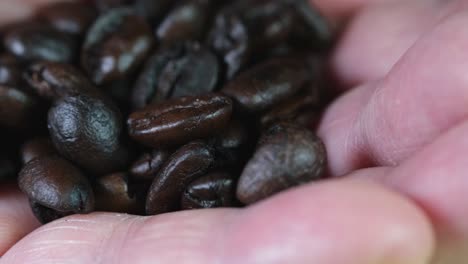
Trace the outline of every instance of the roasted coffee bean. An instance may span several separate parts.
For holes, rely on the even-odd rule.
[[[248,162],[239,180],[237,187],[237,198],[242,202],[246,204],[250,204],[275,194],[286,189],[315,180],[322,179],[326,163],[326,152],[325,147],[321,140],[306,128],[290,123],[279,123],[267,130],[261,139],[252,159]]]
[[[309,112],[313,112],[317,113],[319,110],[319,106],[320,100],[318,92],[319,90],[314,87],[310,89],[305,89],[301,92],[297,94],[285,101],[280,103],[275,106],[268,112],[264,114],[261,118],[261,122],[263,127],[267,127],[274,123],[281,121],[289,120],[294,121],[301,121],[298,123],[305,125],[303,121],[311,121],[309,120],[303,120],[304,114],[308,114]]]
[[[250,131],[238,120],[233,120],[224,131],[223,131],[217,136],[210,140],[211,143],[216,152],[217,163],[221,166],[240,166],[243,159],[245,159],[248,154],[246,152],[250,140],[250,136],[254,135],[249,135]]]
[[[95,83],[100,85],[112,81],[126,78],[136,70],[138,66],[142,63],[153,45],[153,38],[150,26],[141,18],[135,15],[131,9],[123,8],[115,9],[103,14],[97,19],[88,32],[83,46],[81,58],[82,66],[90,77]]]
[[[34,159],[46,156],[51,156],[57,153],[50,139],[48,138],[35,138],[29,140],[23,144],[20,150],[20,154],[23,166],[24,165]]]
[[[153,25],[157,25],[163,18],[170,9],[171,7],[176,1],[172,0],[134,0],[134,7],[138,15],[144,17]]]
[[[176,97],[196,95],[212,92],[216,87],[219,81],[220,73],[220,65],[215,55],[208,50],[196,43],[189,42],[182,44],[176,44],[170,47],[157,52],[150,58],[138,79],[134,88],[132,98],[132,102],[134,109],[139,109],[150,103],[158,103],[172,97]]]
[[[44,25],[37,22],[30,22],[28,23],[21,23],[11,28],[4,37],[3,42],[6,49],[12,54],[22,60],[30,61],[41,60],[60,62],[66,62],[70,63],[74,61],[78,54],[79,48],[79,42],[73,37],[67,34],[61,32],[48,25]]]
[[[10,54],[5,53],[0,55],[0,85],[14,86],[18,86],[22,84],[21,72],[22,70],[20,65],[16,58]]]
[[[135,140],[147,146],[157,148],[164,146],[174,146],[186,143],[192,140],[204,138],[215,135],[226,127],[231,118],[232,106],[230,99],[224,96],[215,94],[201,95],[203,96],[184,97],[168,100],[159,104],[151,105],[131,114],[128,120],[129,134]]]
[[[14,129],[22,130],[29,127],[33,127],[37,120],[36,120],[38,108],[38,102],[36,98],[30,94],[16,88],[2,85],[0,85],[0,126],[3,126]]]
[[[89,80],[83,73],[73,66],[69,64],[58,63],[54,62],[37,62],[39,63],[32,64],[25,72],[23,76],[29,84],[40,96],[53,100],[58,100],[65,97],[81,95],[97,96],[98,97],[102,96],[102,94]]]
[[[145,202],[144,200],[145,194],[144,192],[137,193],[138,190],[134,190],[130,184],[128,176],[126,173],[115,173],[100,177],[97,181],[95,189],[96,210],[111,212],[118,212],[143,215]]]
[[[232,207],[236,205],[235,194],[236,183],[233,176],[227,173],[221,172],[214,172],[200,178],[191,183],[186,189],[182,196],[181,207],[184,210],[188,209],[209,208],[228,207]]]
[[[182,147],[173,154],[165,164],[154,180],[149,190],[146,202],[146,214],[153,215],[174,211],[179,209],[182,195],[188,185],[195,180],[206,173],[214,165],[215,159],[212,149],[206,144],[199,141],[195,141]]]
[[[73,212],[60,212],[54,209],[49,208],[38,203],[37,203],[30,199],[29,202],[32,211],[34,215],[39,221],[41,223],[45,224],[64,217],[74,214]]]
[[[78,165],[89,171],[100,175],[120,170],[125,167],[128,161],[128,153],[121,141],[122,125],[122,119],[118,110],[114,105],[95,97],[83,95],[67,97],[60,100],[56,101],[49,111],[48,118],[48,126],[51,138],[58,152]]]
[[[134,162],[130,169],[131,174],[135,180],[140,180],[145,181],[154,179],[161,168],[170,156],[173,151],[165,149],[158,149],[151,152],[143,154],[141,157]]]
[[[225,94],[233,98],[239,109],[244,112],[255,113],[260,113],[270,109],[275,105],[287,99],[296,93],[317,76],[314,75],[315,71],[309,68],[307,64],[302,60],[290,58],[283,58],[281,59],[273,59],[254,67],[240,75],[224,87],[222,91]]]
[[[88,179],[72,164],[66,160],[57,156],[48,156],[34,159],[25,165],[19,174],[18,182],[21,190],[27,195],[34,205],[41,205],[36,208],[36,216],[42,216],[39,220],[48,222],[60,217],[76,213],[90,213],[94,208],[94,194]]]
[[[79,35],[84,35],[97,16],[97,11],[90,5],[85,4],[76,2],[57,2],[46,5],[38,11],[38,17],[44,20],[56,29],[62,32],[67,33]]]
[[[157,29],[156,34],[157,36],[163,44],[177,43],[177,42],[190,40],[193,41],[201,41],[207,30],[207,26],[211,16],[215,8],[216,4],[215,5],[216,0],[186,0],[181,3],[172,10],[164,19]]]

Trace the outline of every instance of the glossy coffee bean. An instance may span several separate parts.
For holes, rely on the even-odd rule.
[[[213,172],[194,181],[188,186],[183,194],[181,202],[181,206],[182,210],[191,209],[208,208],[231,207],[236,205],[235,194],[236,183],[233,176],[227,173],[221,172]]]
[[[198,95],[214,91],[219,81],[221,68],[219,62],[214,54],[199,44],[188,42],[181,44],[176,44],[168,48],[156,52],[148,61],[137,81],[133,90],[132,101],[134,109],[139,109],[150,103],[158,103],[170,98],[185,96]]]
[[[78,54],[79,48],[79,44],[75,38],[67,34],[61,32],[48,25],[44,25],[37,22],[30,22],[28,23],[21,23],[11,28],[4,37],[3,42],[6,49],[12,54],[22,60],[30,61],[43,60],[59,62],[73,62]]]
[[[90,213],[94,208],[94,193],[88,180],[77,167],[66,160],[57,156],[48,156],[35,159],[25,165],[19,174],[18,183],[20,188],[29,198],[33,203],[38,204],[52,212],[43,213],[48,216],[38,220],[45,220],[50,221],[63,216],[78,213]],[[40,211],[35,215],[43,215],[41,207],[37,209]]]
[[[34,96],[19,89],[12,87],[0,85],[0,126],[8,127],[13,129],[22,130],[26,128],[31,127],[35,124],[37,120],[36,120],[38,108],[38,100]]]
[[[22,164],[24,165],[34,159],[46,156],[51,156],[57,153],[50,139],[48,138],[34,138],[27,141],[21,146],[20,153]]]
[[[130,169],[130,172],[133,178],[133,179],[142,181],[153,180],[164,164],[171,155],[173,151],[165,149],[157,149],[143,155],[133,163]]]
[[[42,97],[52,100],[58,100],[65,97],[81,95],[102,96],[102,94],[89,80],[80,70],[69,64],[51,62],[47,62],[40,62],[30,65],[23,75],[25,79],[34,90]]]
[[[61,155],[71,160],[88,171],[100,175],[119,170],[127,165],[128,154],[125,148],[120,141],[123,126],[121,116],[118,110],[114,105],[99,98],[83,95],[67,97],[60,100],[56,101],[49,111],[48,116],[48,126],[50,135],[55,147]]]
[[[325,147],[321,140],[306,128],[290,123],[280,123],[273,126],[265,132],[259,143],[258,147],[250,161],[246,165],[237,185],[237,198],[242,202],[246,204],[250,204],[292,187],[322,178],[323,176],[326,164],[326,152]]]
[[[10,54],[6,53],[0,55],[0,85],[15,86],[21,85],[22,84],[22,80],[21,75],[22,69],[19,62],[17,61],[15,57]]]
[[[146,214],[153,215],[174,211],[180,208],[180,200],[184,191],[189,184],[206,173],[214,165],[215,159],[212,149],[206,144],[202,142],[196,141],[182,147],[173,154],[160,171],[154,180],[149,190],[146,202]]]
[[[201,95],[203,96],[184,97],[168,100],[159,104],[151,105],[131,114],[127,122],[130,136],[135,140],[140,143],[147,146],[157,148],[164,146],[175,146],[186,143],[195,139],[199,139],[215,135],[226,127],[230,121],[232,110],[232,103],[229,98],[221,95],[213,94]]]
[[[82,49],[81,62],[82,66],[93,81],[99,85],[128,77],[133,73],[144,60],[153,45],[153,38],[150,26],[141,18],[135,15],[131,9],[123,8],[118,8],[103,14],[97,19],[88,32]]]
[[[127,173],[114,173],[98,178],[95,188],[96,210],[110,212],[117,212],[135,214],[143,214],[145,202],[143,198],[146,194],[142,192],[137,193],[137,190],[132,189],[132,187],[129,183],[129,179]]]
[[[162,43],[166,45],[171,43],[175,43],[188,40],[195,41],[201,41],[203,38],[208,28],[208,23],[210,19],[211,15],[215,8],[215,1],[211,0],[199,1],[201,0],[186,0],[178,5],[166,16],[157,29],[156,34],[160,41]]]
[[[62,32],[67,33],[79,35],[84,35],[97,16],[97,11],[90,5],[85,4],[76,2],[59,2],[46,5],[38,10],[38,17],[44,20],[56,29]]]
[[[270,109],[275,105],[287,99],[296,93],[315,77],[313,72],[304,61],[296,59],[283,58],[281,59],[273,59],[258,65],[241,74],[225,86],[222,90],[223,93],[233,98],[239,109],[244,112],[255,113],[260,113]]]

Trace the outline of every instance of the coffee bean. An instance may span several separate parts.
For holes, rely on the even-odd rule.
[[[35,215],[47,215],[46,219],[38,219],[50,221],[57,217],[77,213],[86,213],[91,212],[94,208],[94,194],[88,179],[72,164],[64,159],[57,156],[48,156],[34,159],[25,165],[19,174],[18,182],[20,188],[29,198],[34,203],[42,206],[38,208],[40,212],[42,207],[57,213],[55,218],[53,213],[38,213]]]
[[[221,68],[215,55],[208,50],[196,43],[189,43],[176,44],[168,48],[156,52],[149,60],[139,77],[134,88],[132,97],[133,107],[137,109],[141,108],[150,103],[158,103],[169,98],[185,96],[198,95],[211,92],[215,89],[219,81]]]
[[[22,146],[20,150],[20,154],[23,166],[29,162],[34,159],[46,156],[51,156],[57,154],[55,149],[50,139],[48,138],[34,138],[25,142]]]
[[[0,85],[15,86],[21,85],[22,84],[21,73],[22,70],[20,65],[18,61],[10,54],[6,53],[0,55]]]
[[[235,198],[235,181],[233,176],[224,172],[213,172],[194,181],[188,186],[183,194],[181,204],[181,208],[185,210],[188,209],[209,208],[228,207],[232,207],[236,205]]]
[[[326,163],[326,154],[325,147],[321,140],[306,128],[290,123],[280,123],[267,130],[260,141],[257,149],[252,158],[247,164],[239,180],[237,187],[237,198],[242,202],[246,204],[250,204],[292,187],[323,178]]]
[[[73,161],[78,165],[89,171],[100,175],[120,170],[125,167],[128,161],[128,153],[121,141],[122,125],[122,120],[118,109],[113,105],[99,98],[83,95],[67,97],[60,100],[56,101],[49,111],[48,118],[48,126],[51,137],[55,147],[61,155]]]
[[[33,127],[36,122],[35,117],[37,117],[38,112],[38,103],[37,99],[33,96],[19,89],[12,87],[0,85],[0,126],[4,126],[13,129],[22,130]]]
[[[130,169],[131,174],[135,180],[140,180],[145,181],[154,179],[161,168],[170,156],[173,151],[165,149],[158,149],[151,152],[143,154],[141,157],[134,162]]]
[[[12,54],[22,60],[30,61],[41,60],[60,62],[66,62],[71,63],[78,56],[79,44],[75,38],[59,31],[50,26],[41,24],[37,22],[31,22],[29,23],[21,23],[11,28],[6,34],[3,40],[5,48]]]
[[[129,133],[132,138],[140,143],[150,147],[158,148],[162,146],[173,146],[183,144],[195,139],[203,138],[215,135],[226,127],[231,118],[232,104],[230,100],[225,96],[214,94],[206,94],[206,95],[190,97],[184,97],[168,100],[162,103],[154,105],[150,105],[138,111],[131,114],[128,120]]]
[[[211,0],[207,1],[191,0],[184,1],[174,8],[164,19],[157,29],[156,34],[162,43],[167,44],[190,40],[193,41],[201,41],[207,30],[207,26],[212,13],[215,7],[215,1]]]
[[[40,95],[51,100],[58,100],[65,97],[81,95],[97,96],[98,97],[102,96],[102,94],[89,80],[83,73],[73,66],[69,64],[50,62],[37,62],[39,63],[32,64],[25,72],[23,76],[30,86]]]
[[[173,154],[160,171],[154,180],[149,190],[146,202],[146,212],[149,216],[178,210],[180,206],[180,200],[184,191],[188,185],[196,179],[208,172],[215,162],[215,158],[212,149],[206,144],[202,142],[196,141],[182,147]]]
[[[35,217],[38,219],[40,223],[46,224],[58,219],[74,214],[70,212],[60,212],[37,203],[30,199],[29,202],[32,211]]]
[[[246,153],[249,146],[248,145],[252,135],[248,129],[238,120],[233,120],[226,129],[222,131],[219,135],[211,139],[210,141],[212,145],[216,152],[217,162],[220,166],[228,166],[237,167],[241,165],[243,160],[249,155]]]
[[[280,59],[274,59],[258,65],[243,73],[225,86],[222,90],[223,93],[233,98],[239,109],[244,112],[255,113],[260,113],[270,109],[275,105],[287,99],[293,95],[306,85],[311,79],[315,78],[314,71],[309,69],[308,65],[301,60],[285,58]]]
[[[149,25],[141,18],[135,15],[131,9],[123,8],[118,8],[110,11],[100,16],[92,26],[88,32],[83,46],[81,58],[82,66],[90,77],[95,83],[100,85],[108,82],[125,78],[132,74],[143,61],[153,45],[153,37]]]
[[[97,11],[91,6],[86,4],[75,2],[58,2],[56,3],[52,3],[43,7],[39,9],[38,13],[38,17],[44,20],[56,29],[62,32],[67,33],[79,35],[81,36],[85,34],[89,27],[97,17]]]
[[[137,190],[133,190],[131,184],[130,186],[128,175],[125,173],[115,173],[98,178],[95,189],[96,210],[111,212],[118,212],[134,214],[144,214],[144,199],[145,193],[141,192],[137,194]]]

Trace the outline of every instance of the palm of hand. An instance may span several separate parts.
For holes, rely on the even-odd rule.
[[[318,131],[329,149],[330,170],[333,175],[346,177],[321,183],[314,183],[286,192],[246,209],[224,209],[184,212],[145,218],[113,214],[96,214],[67,218],[38,229],[19,242],[5,254],[2,263],[67,263],[72,259],[77,263],[147,263],[157,259],[160,263],[363,263],[426,264],[435,255],[433,263],[458,264],[467,259],[468,229],[468,210],[462,197],[468,184],[468,166],[464,158],[468,151],[468,139],[463,138],[468,130],[466,121],[468,96],[465,69],[468,64],[465,48],[468,44],[468,35],[464,30],[468,20],[463,0],[443,2],[422,0],[418,1],[388,1],[370,6],[358,13],[349,25],[332,58],[332,68],[344,87],[354,87],[329,107]],[[0,197],[1,233],[0,250],[5,251],[19,238],[37,226],[24,199],[10,187],[2,187]],[[366,1],[323,1],[316,1],[333,16],[341,17]]]

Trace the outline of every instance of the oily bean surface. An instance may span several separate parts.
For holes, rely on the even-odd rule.
[[[168,100],[159,104],[151,105],[131,114],[128,120],[129,133],[132,138],[140,143],[150,147],[172,146],[186,143],[192,140],[208,137],[214,135],[225,128],[228,124],[230,120],[232,111],[232,103],[230,99],[224,96],[216,94],[201,95],[203,96],[184,97]]]
[[[286,189],[315,180],[320,179],[323,175],[326,164],[326,154],[325,147],[322,141],[309,130],[295,124],[287,123],[279,123],[268,129],[260,140],[258,147],[253,156],[246,165],[237,185],[237,198],[242,202],[246,204],[250,204],[275,194]]]
[[[153,45],[153,38],[150,27],[142,18],[135,15],[134,11],[128,8],[117,8],[103,14],[95,21],[88,32],[82,48],[81,59],[82,66],[93,81],[99,85],[124,78],[129,77],[144,60]]]
[[[213,151],[207,144],[200,141],[195,141],[182,147],[173,154],[155,178],[149,190],[146,202],[146,214],[153,215],[174,211],[180,209],[180,203],[183,192],[190,183],[199,177],[204,175],[214,165],[215,159]]]
[[[80,44],[78,43],[76,38],[67,34],[61,32],[48,25],[41,24],[37,22],[31,22],[27,23],[21,23],[11,28],[6,34],[3,39],[4,46],[9,52],[21,60],[30,61],[43,60],[59,62],[70,63],[74,61],[78,54]]]

